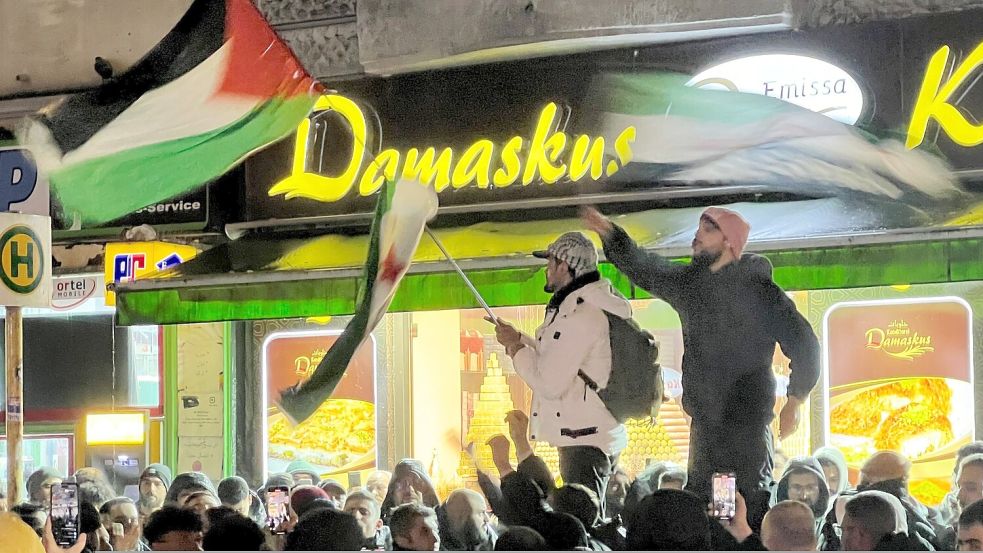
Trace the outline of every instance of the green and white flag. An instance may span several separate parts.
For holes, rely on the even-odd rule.
[[[862,193],[897,199],[911,192],[937,199],[957,197],[960,191],[951,172],[941,159],[924,151],[906,149],[899,140],[878,140],[854,127],[836,121],[828,117],[775,98],[746,93],[686,87],[688,76],[663,72],[604,74],[593,81],[586,105],[594,109],[604,136],[614,136],[627,126],[636,126],[632,163],[637,168],[648,164],[649,173],[662,182],[679,184],[704,183],[766,185],[770,188],[805,194]]]
[[[282,413],[295,424],[302,422],[312,415],[321,404],[330,397],[345,372],[355,353],[380,322],[387,311],[401,279],[408,270],[427,223],[436,215],[438,204],[435,188],[413,181],[388,182],[380,193],[373,221],[363,283],[359,296],[358,306],[352,319],[339,337],[325,355],[309,379],[296,386],[283,391],[277,405]]]

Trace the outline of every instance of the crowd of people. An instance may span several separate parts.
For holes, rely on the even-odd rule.
[[[366,550],[416,551],[571,550],[774,550],[785,551],[942,550],[983,551],[983,441],[960,448],[950,492],[939,505],[923,505],[908,490],[911,462],[897,452],[881,451],[864,462],[857,478],[852,478],[842,454],[834,448],[818,449],[813,456],[790,459],[771,486],[737,497],[736,514],[730,519],[714,518],[706,496],[693,491],[684,467],[657,461],[633,477],[618,469],[609,480],[605,492],[606,514],[601,515],[601,498],[584,484],[562,484],[529,445],[527,416],[515,410],[506,417],[511,434],[490,439],[494,467],[480,466],[471,444],[467,450],[478,469],[477,489],[460,488],[441,499],[422,462],[405,458],[391,472],[375,471],[362,487],[347,489],[336,480],[322,479],[315,468],[301,460],[292,464],[288,472],[272,474],[260,488],[252,490],[245,480],[234,475],[215,484],[202,473],[182,473],[173,478],[167,466],[148,465],[140,477],[138,499],[118,495],[100,469],[84,468],[67,478],[48,467],[36,471],[27,479],[28,499],[0,516],[3,551],[57,553],[63,551],[287,551]],[[48,517],[52,485],[74,480],[79,489],[81,538],[73,547],[56,546]],[[272,491],[288,489],[288,517],[273,521],[266,506]]]

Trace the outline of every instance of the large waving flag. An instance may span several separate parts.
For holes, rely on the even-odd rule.
[[[33,118],[21,133],[21,142],[32,150],[67,218],[90,224],[104,223],[151,204],[189,192],[222,175],[251,153],[291,133],[312,108],[321,88],[306,71],[249,0],[195,0],[177,25],[147,55],[125,73],[94,90],[69,97]]]
[[[898,200],[909,193],[938,200],[960,197],[960,191],[950,170],[939,158],[923,151],[907,150],[898,140],[876,140],[848,125],[781,100],[753,94],[686,87],[685,82],[691,77],[663,72],[601,75],[592,85],[588,105],[600,111],[603,134],[612,136],[630,124],[637,129],[632,162],[636,169],[647,164],[662,181],[681,183],[716,183],[770,185],[776,189],[798,192],[839,194],[861,193]]]
[[[368,254],[365,267],[365,283],[361,291],[357,309],[351,321],[323,358],[310,378],[296,386],[283,391],[277,405],[282,413],[295,424],[305,421],[332,393],[344,374],[354,354],[379,323],[388,309],[400,281],[408,270],[427,223],[436,215],[438,205],[436,192],[432,187],[413,181],[400,181],[395,183],[387,183],[379,196],[372,227]]]

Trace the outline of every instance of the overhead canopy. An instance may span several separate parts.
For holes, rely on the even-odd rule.
[[[213,249],[159,277],[122,285],[117,288],[117,318],[120,325],[161,324],[344,315],[353,313],[368,237],[331,234],[305,238],[246,237]],[[769,253],[777,282],[788,290],[908,284],[983,279],[983,240],[978,229],[889,232],[857,231],[857,220],[866,228],[890,212],[856,212],[839,198],[775,204],[739,204],[735,206],[753,224],[751,250]],[[581,229],[576,219],[484,224],[436,230],[448,250],[459,260],[487,302],[495,307],[546,303],[544,266],[528,253],[542,247],[563,232]],[[435,310],[479,307],[478,303],[429,239],[425,236],[392,304],[391,311]],[[686,255],[701,208],[648,211],[614,217],[642,246],[673,257]],[[629,298],[647,298],[610,265],[602,264],[601,271]]]

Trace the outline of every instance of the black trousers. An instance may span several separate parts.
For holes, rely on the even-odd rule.
[[[773,441],[770,426],[767,422],[751,423],[744,421],[714,425],[700,422],[693,418],[690,429],[690,436],[687,490],[711,500],[712,476],[714,472],[735,472],[737,481],[737,488],[745,498],[757,490],[768,488],[773,482]]]
[[[560,473],[564,484],[581,484],[597,493],[600,503],[600,516],[605,519],[605,501],[608,482],[617,464],[619,454],[609,456],[598,448],[590,446],[569,446],[558,448]]]

